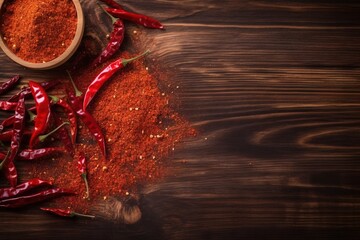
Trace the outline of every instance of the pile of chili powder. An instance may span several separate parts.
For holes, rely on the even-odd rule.
[[[79,121],[79,128],[74,158],[67,154],[55,155],[51,158],[41,159],[30,163],[31,168],[29,172],[32,177],[52,180],[56,186],[63,187],[75,191],[76,195],[57,198],[47,203],[48,206],[65,209],[70,209],[78,212],[91,213],[92,207],[102,201],[106,201],[110,197],[125,197],[126,195],[138,193],[144,185],[159,181],[166,173],[165,160],[174,149],[176,144],[184,138],[195,134],[194,129],[171,107],[172,97],[168,93],[173,89],[178,87],[160,83],[156,75],[160,73],[153,69],[149,68],[144,59],[139,59],[117,73],[101,89],[89,106],[89,110],[101,127],[105,136],[106,142],[107,159],[104,158],[96,142],[85,126]],[[74,81],[81,91],[85,91],[88,85],[110,61],[96,68],[85,68],[73,76]],[[86,191],[84,182],[77,169],[77,160],[80,152],[84,152],[87,159],[87,177],[89,182],[90,198],[85,200]],[[129,58],[135,55],[126,52],[115,57]],[[64,87],[71,87],[68,79],[63,79]],[[160,89],[158,85],[165,85],[167,89]]]

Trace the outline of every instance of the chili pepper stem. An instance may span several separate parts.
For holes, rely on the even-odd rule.
[[[68,75],[74,89],[76,97],[78,97],[82,95],[83,93],[79,90],[75,84],[75,82],[74,82],[72,77],[69,71],[66,71]]]
[[[51,98],[52,102],[57,103],[59,101],[59,97],[51,95],[48,96]]]
[[[76,212],[72,212],[71,215],[74,216],[85,217],[94,219],[96,217],[93,215],[81,214]]]
[[[87,174],[85,173],[81,174],[81,175],[84,180],[86,189],[86,194],[85,198],[89,199],[89,187],[87,178]]]
[[[41,135],[38,137],[40,142],[43,142],[47,137],[51,135],[57,131],[62,127],[65,125],[71,124],[68,122],[63,122],[63,123],[54,129],[50,132],[46,134],[42,135]]]
[[[35,120],[36,116],[37,115],[32,112],[33,111],[27,110],[29,117],[30,117],[29,122],[33,122]]]
[[[147,50],[143,53],[142,54],[132,58],[128,59],[122,59],[122,63],[124,67],[125,66],[129,63],[142,57],[150,53],[150,50],[149,49]]]
[[[112,24],[114,24],[117,20],[118,19],[114,17],[106,11],[102,5],[98,2],[97,3],[102,10],[111,18]]]

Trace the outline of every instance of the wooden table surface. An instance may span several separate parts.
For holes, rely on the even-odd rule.
[[[144,197],[142,205],[144,216],[139,224],[128,226],[99,221],[67,221],[39,213],[31,209],[18,211],[0,210],[0,239],[213,239],[360,239],[360,3],[348,1],[250,1],[234,0],[132,1],[122,1],[126,8],[153,16],[162,21],[167,27],[166,32],[146,30],[147,37],[145,42],[152,50],[158,62],[172,69],[172,78],[180,86],[179,97],[182,102],[181,111],[199,131],[199,136],[184,143],[171,158],[174,175],[167,178]],[[0,52],[0,76],[1,82],[16,72],[29,78],[48,79],[58,74],[57,70],[41,72],[27,70],[13,63]],[[97,22],[104,18],[93,0],[83,0],[82,5],[87,17],[87,33],[97,29]],[[107,28],[99,30],[105,32],[111,27],[107,22]]]

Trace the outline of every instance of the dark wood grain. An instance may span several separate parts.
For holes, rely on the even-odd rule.
[[[180,87],[178,91],[182,112],[200,132],[199,137],[184,143],[171,157],[173,174],[157,185],[147,186],[142,203],[144,217],[140,223],[134,226],[115,225],[105,222],[64,221],[40,214],[36,210],[14,211],[0,211],[0,239],[65,239],[253,239],[360,239],[360,37],[360,4],[355,1],[338,2],[332,1],[246,1],[231,0],[225,1],[185,1],[123,1],[126,8],[153,16],[163,21],[167,27],[166,32],[145,31],[143,45],[152,48],[155,59],[161,64],[171,69],[174,83]],[[110,28],[110,24],[95,6],[94,1],[84,0],[82,4],[87,16],[87,32],[97,38],[100,45],[105,43],[104,35]],[[55,77],[58,71],[35,72],[24,69],[12,63],[1,52],[0,59],[0,77],[2,81],[16,72],[31,78],[44,79]],[[106,23],[100,29],[98,21]]]

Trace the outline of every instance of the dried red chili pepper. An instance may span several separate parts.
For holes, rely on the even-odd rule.
[[[142,57],[150,52],[149,49],[142,54],[133,58],[129,59],[125,59],[121,58],[109,64],[105,69],[101,71],[88,87],[85,93],[83,103],[83,110],[85,110],[88,105],[95,95],[105,82],[111,78],[115,73],[124,67],[129,63],[141,57]]]
[[[113,8],[119,9],[123,9],[122,6],[113,0],[99,0],[102,2]]]
[[[16,208],[26,206],[35,203],[43,201],[56,197],[63,195],[70,194],[74,194],[72,191],[60,188],[52,188],[54,189],[45,190],[31,195],[27,195],[8,199],[0,200],[0,207],[12,208]]]
[[[77,164],[78,170],[81,174],[81,176],[83,179],[85,183],[86,189],[86,194],[85,198],[89,198],[89,187],[87,177],[86,162],[86,158],[84,153],[82,152],[80,152]]]
[[[15,119],[14,115],[13,115],[9,117],[5,119],[4,119],[0,125],[0,129],[4,129],[3,128],[11,126],[14,123]],[[35,107],[32,107],[27,110],[31,111],[35,110]]]
[[[4,101],[0,101],[0,110],[7,111],[11,111],[15,110],[15,109],[17,105],[17,103],[15,102]]]
[[[11,187],[15,187],[17,184],[18,175],[17,170],[13,161],[9,161],[11,162],[8,162],[4,168],[3,168],[5,176],[7,179]]]
[[[73,217],[77,216],[82,217],[95,218],[95,216],[91,215],[81,214],[68,209],[49,208],[48,208],[39,208],[44,211],[50,212],[57,215],[67,217]]]
[[[4,119],[0,125],[1,130],[2,129],[11,125],[12,125],[15,119],[13,115],[9,117],[5,119]]]
[[[57,137],[61,140],[64,145],[64,146],[68,153],[72,156],[75,154],[74,145],[70,137],[66,128],[60,128],[56,133],[56,137]],[[57,125],[61,124],[62,120],[60,117],[56,116],[55,117],[55,122]]]
[[[91,133],[95,138],[99,146],[104,157],[106,158],[106,154],[105,141],[104,136],[100,127],[96,121],[92,116],[92,115],[85,110],[82,109],[83,101],[83,92],[79,91],[74,82],[69,72],[68,73],[69,77],[74,89],[74,93],[73,91],[67,91],[67,97],[71,104],[71,106],[76,113],[82,121],[87,127]]]
[[[148,28],[163,29],[164,29],[164,26],[157,20],[145,15],[129,12],[126,11],[122,9],[110,8],[105,8],[106,11],[115,17],[126,20],[130,21]]]
[[[0,133],[0,141],[11,141],[12,136],[13,134],[13,130],[8,130],[10,131],[7,131]]]
[[[31,81],[30,80],[29,84],[32,94],[34,98],[36,107],[37,115],[35,119],[35,128],[31,137],[29,145],[31,149],[35,145],[38,140],[38,136],[43,133],[46,129],[48,125],[50,117],[50,102],[48,97],[43,87],[39,84],[35,82]]]
[[[117,19],[115,18],[103,9],[103,7],[99,4],[100,6],[104,11],[111,19],[113,24],[113,29],[110,35],[110,37],[109,41],[107,45],[100,55],[94,60],[93,65],[95,67],[99,65],[112,57],[119,49],[123,41],[125,33],[125,27],[123,22],[121,19]]]
[[[109,41],[107,45],[100,55],[94,60],[93,65],[95,67],[103,63],[112,57],[119,49],[122,43],[124,38],[125,30],[123,22],[120,18],[114,22],[113,23],[113,29],[110,35],[110,37]]]
[[[35,188],[39,187],[52,186],[52,183],[47,181],[42,180],[37,178],[35,178],[28,181],[18,185],[16,187],[4,188],[0,188],[0,200],[4,199],[21,195]]]
[[[15,120],[13,124],[13,134],[12,136],[10,149],[8,154],[0,165],[0,169],[2,169],[5,171],[5,175],[9,182],[12,187],[15,187],[17,184],[17,172],[15,166],[13,162],[19,150],[23,134],[24,121],[26,112],[24,95],[22,94],[21,94],[15,110],[15,115],[14,113]]]
[[[51,155],[51,154],[64,151],[64,148],[60,147],[48,147],[50,148],[31,149],[27,149],[23,150],[17,155],[17,159],[22,160],[33,160],[41,158],[47,156]]]
[[[82,121],[87,127],[91,133],[95,138],[99,146],[104,157],[106,158],[106,152],[105,141],[104,136],[100,127],[96,121],[89,112],[83,110],[82,107],[82,96],[79,97],[75,96],[73,92],[69,91],[68,92],[68,97],[71,104],[71,105],[76,112],[79,117]]]
[[[16,75],[10,79],[2,84],[0,87],[0,95],[1,95],[7,92],[19,82],[20,78],[20,76],[18,75]]]
[[[64,99],[58,98],[53,98],[52,96],[52,103],[53,103],[62,107],[67,115],[68,119],[70,123],[70,128],[71,138],[73,145],[76,141],[77,131],[77,125],[76,114],[74,110],[71,107]]]
[[[13,137],[14,132],[13,130],[10,130],[0,133],[0,141],[5,141],[3,142],[11,141],[12,135]],[[31,135],[32,131],[28,130],[24,130],[23,135]]]
[[[25,98],[31,95],[32,94],[31,91],[30,87],[24,87],[21,91],[11,97],[8,101],[10,102],[14,102],[18,101],[19,97],[21,93],[24,94]],[[46,90],[47,90],[55,86],[60,83],[58,80],[50,80],[52,81],[45,82],[41,82],[40,85]]]
[[[88,128],[91,133],[95,138],[99,146],[104,157],[106,158],[106,156],[105,141],[104,136],[100,127],[96,121],[90,113],[81,109],[80,108],[77,112],[78,115],[82,121]]]

